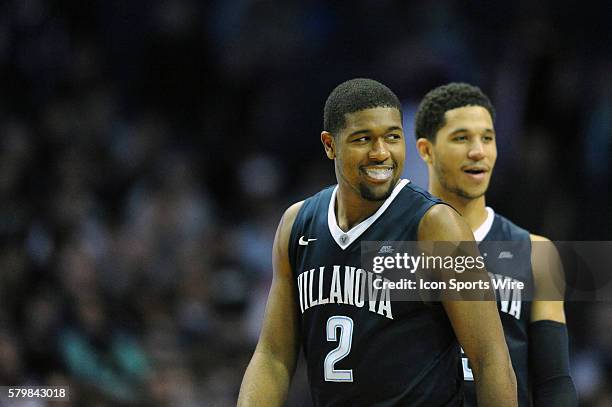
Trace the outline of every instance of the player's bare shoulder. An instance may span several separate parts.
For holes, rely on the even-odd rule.
[[[276,233],[274,244],[274,255],[280,255],[283,259],[288,259],[289,245],[289,241],[293,225],[298,214],[304,202],[305,201],[300,201],[293,204],[286,209],[279,223]]]
[[[558,252],[553,242],[552,242],[546,237],[534,234],[530,234],[530,239],[532,244],[531,257],[532,267],[536,284],[543,278],[550,278],[554,275],[553,270],[553,266],[560,266]],[[559,272],[558,268],[555,273]]]
[[[551,242],[549,241],[551,240],[546,237],[540,235],[534,234],[530,234],[530,240],[533,242]]]
[[[303,200],[293,204],[286,209],[283,215],[280,223],[279,228],[284,238],[288,239],[292,229],[293,225],[298,214],[304,202]]]
[[[534,234],[530,234],[530,239],[532,244],[531,257],[532,268],[536,292],[535,297],[536,300],[562,300],[565,292],[565,282],[563,269],[559,253],[553,242],[546,237]]]
[[[473,240],[473,237],[466,223],[456,211],[448,205],[444,204],[435,204],[425,214],[421,220],[419,225],[418,236],[418,240],[430,240],[434,241],[453,240],[459,241],[466,240]]]

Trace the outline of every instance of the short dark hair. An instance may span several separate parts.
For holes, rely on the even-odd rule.
[[[478,87],[465,83],[457,83],[453,82],[436,88],[427,93],[421,102],[415,116],[415,138],[426,138],[434,143],[436,134],[445,124],[445,113],[450,110],[466,106],[480,106],[486,109],[490,114],[492,119],[495,120],[495,110],[490,100],[484,92]]]
[[[356,78],[344,82],[339,85],[331,92],[326,101],[324,109],[324,121],[323,126],[324,130],[335,136],[345,125],[345,114],[355,112],[366,109],[380,107],[390,107],[398,109],[401,116],[401,104],[397,96],[386,86],[372,79],[360,78]]]

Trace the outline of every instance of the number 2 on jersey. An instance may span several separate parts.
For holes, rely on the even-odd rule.
[[[464,380],[469,381],[474,381],[473,373],[469,363],[469,360],[462,347],[461,350],[461,356],[463,371]]]
[[[344,382],[352,382],[353,378],[352,369],[347,369],[343,370],[334,368],[335,364],[344,358],[350,353],[353,333],[353,321],[350,317],[344,316],[333,316],[328,319],[326,326],[327,341],[339,341],[338,346],[327,354],[324,363],[324,375],[325,381]],[[339,328],[339,337],[337,328]]]

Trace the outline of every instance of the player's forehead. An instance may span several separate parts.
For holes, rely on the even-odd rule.
[[[398,109],[394,107],[375,107],[361,110],[354,112],[344,114],[345,121],[343,131],[343,132],[349,134],[354,131],[363,130],[369,130],[376,131],[389,128],[395,128],[402,129],[402,120],[401,115]]]
[[[444,114],[444,124],[441,130],[444,131],[452,131],[457,128],[462,128],[478,130],[493,129],[493,120],[488,110],[481,106],[465,106],[448,110]]]

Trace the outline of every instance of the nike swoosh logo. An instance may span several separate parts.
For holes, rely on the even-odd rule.
[[[306,236],[301,236],[299,240],[299,245],[303,245],[305,246],[309,244],[309,242],[318,240],[316,238],[310,239],[305,240],[304,237]]]

